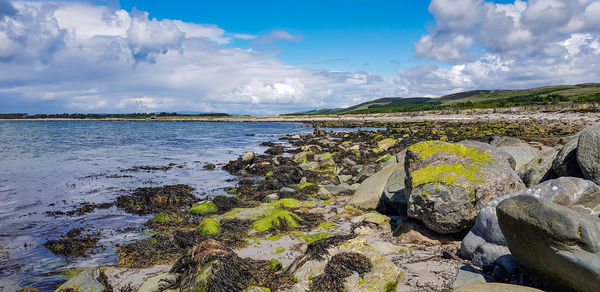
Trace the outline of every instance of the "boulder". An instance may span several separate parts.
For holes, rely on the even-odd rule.
[[[395,215],[399,215],[406,216],[406,200],[404,194],[404,186],[406,175],[406,173],[403,167],[401,167],[393,172],[387,181],[383,190],[383,195],[381,196],[376,208],[377,211],[384,214]]]
[[[322,200],[327,200],[331,199],[332,194],[330,193],[328,189],[324,187],[320,187],[317,193],[317,197]]]
[[[375,170],[375,166],[373,165],[365,165],[361,167],[359,172],[356,177],[355,180],[357,183],[361,183],[371,176],[376,172]]]
[[[526,145],[516,145],[512,146],[502,146],[497,148],[507,153],[513,157],[515,161],[515,169],[519,169],[522,166],[534,159],[538,156],[536,152],[530,146]]]
[[[598,184],[600,184],[600,124],[599,124],[585,128],[581,133],[578,141],[577,156],[577,161],[584,176],[584,177],[593,181]]]
[[[587,199],[600,197],[597,193],[595,195],[585,194],[577,202],[570,202],[568,197],[556,197],[551,203],[532,196],[519,196],[507,199],[500,203],[497,208],[498,222],[512,255],[516,261],[527,269],[570,290],[587,291],[597,291],[600,283],[600,221],[598,217],[598,202],[591,203]]]
[[[470,266],[465,266],[460,267],[457,275],[455,280],[452,285],[452,288],[455,289],[470,283],[487,283],[485,276],[482,272],[477,270]]]
[[[583,202],[587,201],[600,203],[600,199],[594,199],[600,196],[600,187],[592,182],[578,178],[566,177],[561,177],[518,192],[494,198],[482,208],[477,217],[474,226],[462,241],[461,245],[460,254],[464,258],[472,261],[474,265],[481,267],[500,265],[504,270],[510,273],[514,272],[515,265],[507,246],[505,238],[498,224],[498,218],[496,212],[497,207],[500,202],[513,197],[525,195],[535,197],[547,202],[574,202],[579,201]],[[578,204],[570,204],[573,208]],[[583,205],[579,208],[585,208]]]
[[[343,184],[335,185],[331,184],[322,186],[332,195],[335,196],[353,193],[355,190],[352,186],[346,183],[341,183]]]
[[[557,151],[553,149],[549,149],[539,153],[539,155],[528,163],[522,166],[518,170],[518,174],[527,188],[538,184],[548,179],[552,179],[558,177],[555,173],[552,167],[553,160],[556,155]]]
[[[562,148],[558,153],[554,159],[552,163],[552,167],[555,172],[559,176],[564,176],[579,177],[583,178],[583,174],[577,161],[577,147],[580,133],[571,138]]]
[[[66,290],[73,289],[73,291],[86,291],[101,292],[105,291],[105,287],[100,282],[96,280],[100,275],[100,271],[97,267],[92,269],[87,269],[81,272],[58,287],[55,291],[61,291]]]
[[[349,203],[360,209],[369,210],[374,210],[377,206],[383,194],[387,181],[394,172],[402,167],[402,164],[394,163],[396,164],[389,164],[362,182],[354,194],[350,199]]]
[[[423,221],[429,229],[439,233],[456,233],[472,226],[475,218],[482,207],[493,198],[499,195],[515,192],[524,188],[522,181],[510,166],[507,154],[488,144],[471,141],[466,141],[456,144],[438,141],[427,141],[410,146],[407,151],[405,164],[406,172],[405,195],[408,207],[407,216]]]
[[[297,191],[295,189],[288,187],[284,187],[279,190],[279,195],[282,197],[289,197],[295,195]]]

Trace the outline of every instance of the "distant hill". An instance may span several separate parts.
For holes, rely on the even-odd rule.
[[[600,83],[584,83],[586,84],[550,86],[529,89],[509,90],[475,90],[451,94],[437,98],[417,97],[406,98],[398,97],[385,97],[346,108],[324,109],[310,111],[294,114],[315,115],[346,114],[401,112],[446,109],[498,108],[503,107],[565,103],[600,102]]]

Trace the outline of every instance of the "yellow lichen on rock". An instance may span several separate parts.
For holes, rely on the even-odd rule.
[[[486,165],[493,162],[494,160],[489,154],[474,148],[466,146],[460,144],[456,144],[439,141],[424,141],[408,147],[408,150],[418,154],[420,159],[424,160],[439,152],[445,152],[454,154],[459,157],[470,158],[474,164],[484,164]]]

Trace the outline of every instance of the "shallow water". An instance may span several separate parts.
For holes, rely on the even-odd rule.
[[[234,177],[219,169],[221,165],[247,151],[263,152],[266,148],[257,145],[264,141],[277,141],[280,135],[312,130],[293,123],[133,122],[91,121],[0,121],[0,291],[12,291],[27,285],[49,291],[65,279],[60,272],[68,268],[116,263],[115,243],[121,243],[144,237],[143,233],[116,231],[125,227],[141,227],[150,216],[139,216],[127,214],[115,208],[99,210],[80,216],[47,216],[45,211],[69,211],[82,202],[112,202],[118,196],[138,187],[183,183],[195,187],[197,196],[214,193],[223,193],[225,188],[234,186],[235,182],[226,181]],[[56,239],[72,227],[87,226],[102,233],[100,244],[106,247],[85,258],[67,258],[52,254],[42,244],[49,239]],[[142,172],[122,171],[135,166],[149,165],[162,166],[173,162],[179,166],[166,171]],[[216,170],[206,170],[202,167],[206,162],[218,165]],[[107,178],[114,174],[117,178]]]

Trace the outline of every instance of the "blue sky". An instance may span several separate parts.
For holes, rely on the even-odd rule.
[[[0,112],[77,112],[212,111],[249,114],[273,114],[329,107],[342,107],[382,97],[436,96],[473,89],[523,88],[548,85],[597,82],[600,68],[600,0],[561,0],[501,1],[467,0],[397,1],[364,0],[316,1],[27,1],[0,0]]]
[[[277,57],[287,64],[318,69],[323,67],[333,70],[353,71],[364,70],[392,76],[396,74],[399,68],[423,63],[423,61],[413,58],[414,50],[413,45],[426,31],[426,25],[434,20],[428,9],[429,1],[389,1],[375,0],[309,1],[187,1],[181,5],[173,5],[168,1],[120,1],[121,8],[131,11],[133,7],[150,12],[150,17],[173,19],[202,23],[213,23],[226,30],[259,35],[265,34],[273,30],[283,30],[302,37],[302,41],[282,42],[263,47],[260,49],[281,50]],[[249,48],[251,41],[239,41],[231,44]]]

